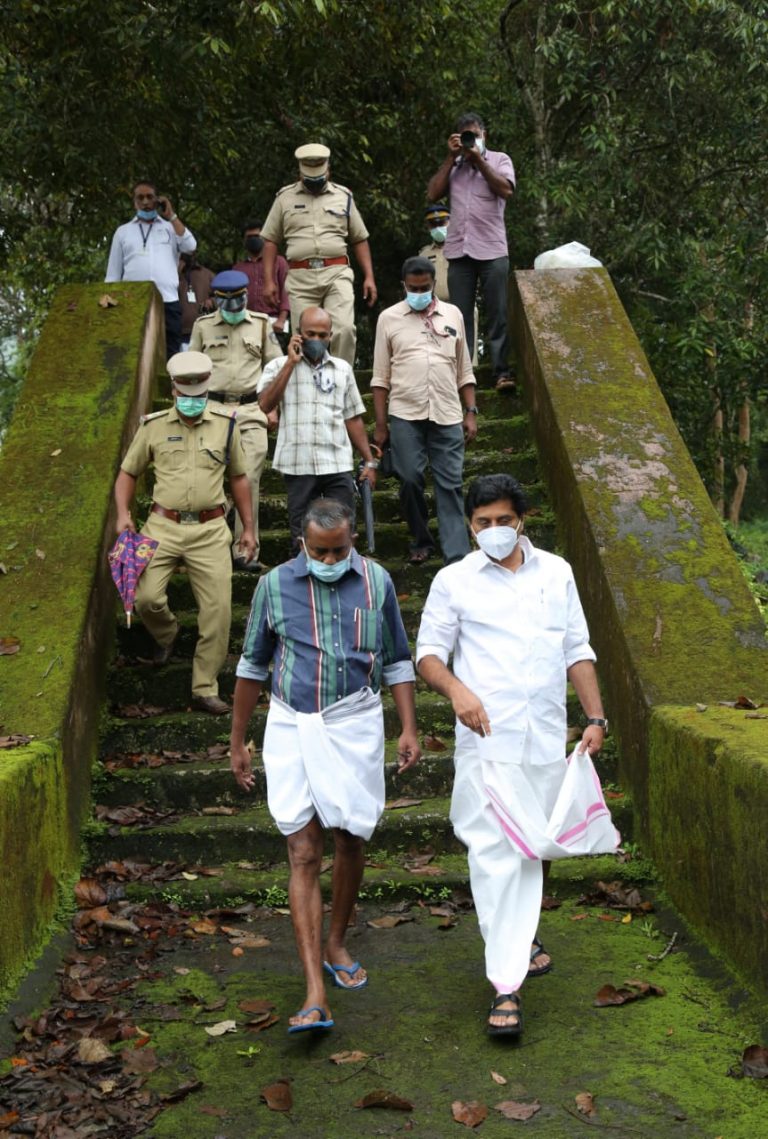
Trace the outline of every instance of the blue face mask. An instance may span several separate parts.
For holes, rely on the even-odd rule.
[[[158,211],[154,209],[149,210],[141,209],[136,210],[136,216],[140,219],[146,221],[152,221],[158,217]]]
[[[196,397],[176,396],[175,399],[176,406],[179,413],[190,419],[195,419],[201,415],[205,409],[207,402],[207,396]]]
[[[338,581],[351,567],[351,549],[346,557],[330,565],[310,557],[305,549],[305,555],[310,574],[321,582],[330,583]]]
[[[415,293],[406,291],[406,300],[411,309],[415,311],[423,311],[429,306],[433,298],[433,294],[431,290],[427,292]]]
[[[430,235],[435,243],[441,244],[445,242],[447,235],[447,226],[438,226],[430,229]]]

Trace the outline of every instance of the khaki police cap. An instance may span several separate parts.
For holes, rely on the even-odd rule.
[[[210,357],[204,353],[195,351],[179,352],[170,357],[167,363],[168,373],[180,393],[189,396],[196,396],[204,394],[208,389],[212,365]]]
[[[323,174],[327,169],[330,156],[330,149],[322,144],[307,144],[296,148],[295,155],[299,163],[300,172],[309,176],[317,176]]]

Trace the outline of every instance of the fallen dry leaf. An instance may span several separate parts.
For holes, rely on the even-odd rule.
[[[403,798],[399,798],[401,799],[385,802],[385,808],[390,810],[403,809],[421,805],[424,801],[420,799]]]
[[[537,1099],[529,1103],[525,1103],[512,1100],[507,1100],[495,1105],[495,1110],[499,1111],[505,1118],[520,1121],[526,1121],[540,1110],[541,1104]]]
[[[146,1047],[139,1049],[127,1049],[121,1053],[124,1072],[135,1075],[151,1073],[157,1068],[158,1064],[156,1053],[153,1048]]]
[[[333,1054],[329,1057],[330,1061],[338,1065],[350,1063],[356,1063],[370,1058],[368,1054],[362,1051],[356,1050],[351,1051],[344,1051]]]
[[[190,923],[190,929],[198,934],[210,936],[215,934],[218,930],[218,925],[209,919],[206,918]]]
[[[370,920],[365,923],[370,927],[380,929],[390,929],[407,922],[411,922],[415,919],[410,915],[398,914],[388,914],[379,918]]]
[[[202,814],[209,816],[234,816],[239,813],[237,808],[225,806],[212,806],[202,808]]]
[[[275,1009],[275,1003],[267,999],[245,999],[238,1002],[238,1009],[246,1014],[267,1013]]]
[[[117,307],[118,303],[111,295],[107,293],[100,296],[98,303],[100,307],[104,308]]]
[[[263,1088],[260,1093],[260,1098],[266,1103],[270,1110],[287,1112],[291,1110],[292,1104],[292,1094],[289,1079],[283,1078]]]
[[[506,1085],[508,1081],[504,1076],[497,1072],[491,1069],[490,1075],[494,1082],[500,1085]]]
[[[107,893],[99,882],[93,878],[83,878],[75,885],[75,897],[79,908],[88,909],[103,906],[108,900]]]
[[[273,1013],[261,1013],[246,1022],[245,1027],[252,1032],[260,1032],[265,1030],[279,1022],[279,1016]]]
[[[47,554],[41,549],[36,547],[35,553],[38,559],[45,560]]]
[[[581,1092],[576,1095],[575,1100],[577,1110],[582,1114],[588,1117],[591,1117],[596,1114],[596,1109],[594,1103],[594,1098],[592,1094],[588,1092]]]
[[[236,1021],[227,1019],[211,1026],[205,1026],[205,1032],[212,1037],[218,1037],[228,1033],[236,1031]]]
[[[423,747],[425,751],[434,752],[441,752],[446,750],[446,745],[444,741],[437,736],[433,735],[428,735],[422,738]]]
[[[58,448],[54,450],[50,453],[51,458],[52,457],[58,457],[62,452],[62,448]]]
[[[382,1089],[378,1089],[369,1093],[353,1105],[356,1108],[364,1109],[371,1108],[383,1108],[404,1111],[412,1111],[415,1105],[410,1101],[400,1097],[390,1091]]]
[[[218,1107],[211,1105],[200,1105],[197,1109],[200,1113],[219,1118],[224,1118],[228,1113],[228,1109],[223,1107]]]
[[[235,946],[232,950],[232,956],[237,956],[235,957],[243,956],[245,952],[244,949],[239,946]]]
[[[463,1101],[454,1101],[452,1104],[452,1114],[455,1121],[463,1124],[468,1127],[473,1128],[477,1126],[485,1120],[488,1114],[488,1107],[478,1101],[461,1102]]]
[[[25,745],[30,742],[35,737],[18,733],[7,736],[0,736],[0,749],[10,749],[16,747]]]
[[[595,1007],[619,1006],[649,996],[665,996],[666,992],[663,988],[643,981],[625,981],[624,986],[618,989],[611,984],[604,985],[597,993],[593,1003]]]
[[[78,1061],[85,1064],[97,1064],[113,1058],[113,1053],[100,1039],[91,1037],[85,1037],[79,1041],[77,1051]]]
[[[768,1048],[758,1045],[753,1045],[746,1048],[741,1058],[742,1070],[744,1075],[751,1078],[760,1079],[768,1077]]]
[[[20,651],[20,639],[14,636],[4,636],[0,638],[0,655],[12,655]]]

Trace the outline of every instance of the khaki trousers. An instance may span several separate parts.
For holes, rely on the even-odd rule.
[[[178,630],[178,623],[168,604],[167,584],[179,564],[185,565],[198,609],[198,639],[193,662],[192,696],[218,696],[218,676],[228,651],[231,616],[231,583],[230,532],[224,517],[205,523],[180,524],[151,513],[141,532],[159,541],[152,559],[139,579],[135,601],[136,609],[152,637],[161,647],[170,644]]]
[[[298,332],[300,315],[306,308],[317,306],[324,308],[331,316],[333,330],[330,351],[332,355],[342,358],[354,367],[356,340],[356,333],[354,309],[354,275],[351,266],[332,266],[320,269],[292,269],[287,272],[286,285],[291,304],[291,327]]]
[[[268,432],[262,424],[238,418],[240,434],[246,465],[246,473],[250,487],[255,536],[256,540],[254,560],[258,560],[260,550],[259,519],[260,480],[265,466],[268,448]],[[237,558],[242,556],[238,544],[243,527],[239,514],[235,510],[235,519],[234,540],[232,544],[232,557]]]

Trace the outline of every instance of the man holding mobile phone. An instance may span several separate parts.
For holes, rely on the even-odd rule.
[[[362,476],[375,486],[378,462],[373,456],[363,420],[364,406],[350,364],[329,352],[333,328],[331,315],[322,308],[312,307],[301,312],[297,332],[290,338],[287,354],[267,364],[258,383],[259,403],[265,415],[280,407],[280,420],[272,467],[282,472],[286,488],[292,557],[299,551],[303,519],[309,503],[316,498],[333,498],[348,507],[354,515],[356,495],[353,448],[359,452],[364,462]]]
[[[182,342],[182,309],[179,297],[179,258],[182,253],[192,253],[196,248],[196,239],[179,218],[167,196],[158,194],[155,184],[145,179],[136,182],[131,190],[135,214],[132,220],[118,227],[113,235],[105,278],[105,282],[130,281],[153,281],[161,295],[164,302],[166,338],[166,360],[180,351]]]
[[[508,362],[507,289],[509,270],[508,244],[504,220],[505,206],[515,189],[515,171],[508,154],[487,150],[485,124],[474,111],[460,116],[448,141],[448,154],[428,184],[427,195],[430,202],[437,202],[449,193],[451,222],[444,244],[444,254],[448,262],[448,285],[451,303],[460,309],[464,318],[470,359],[474,349],[474,309],[478,283],[482,289],[487,325],[487,338],[496,390],[515,389]]]

